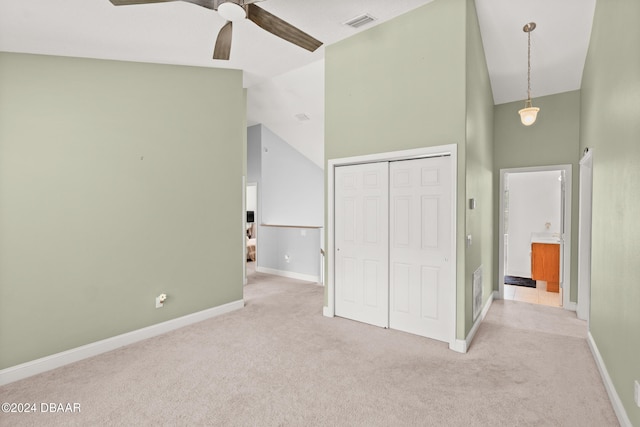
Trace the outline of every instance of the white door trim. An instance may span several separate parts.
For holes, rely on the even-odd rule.
[[[243,252],[242,259],[243,274],[242,278],[243,282],[243,285],[247,285],[248,281],[247,282],[246,265],[246,211],[246,176],[243,175],[242,178],[242,238],[242,248]]]
[[[579,218],[578,251],[578,290],[577,313],[578,318],[589,321],[590,309],[591,271],[591,247],[592,207],[592,197],[593,149],[588,148],[580,161],[579,192],[579,209],[578,214]]]
[[[528,172],[557,171],[564,171],[565,180],[564,205],[564,225],[562,263],[561,269],[563,308],[569,310],[576,311],[576,303],[570,301],[571,267],[571,205],[572,197],[571,193],[572,185],[572,164],[564,164],[562,165],[501,169],[500,171],[499,204],[499,257],[498,255],[499,266],[498,270],[499,290],[498,295],[499,299],[504,299],[504,232],[504,198],[505,174]]]
[[[328,233],[326,257],[328,271],[326,282],[328,299],[327,306],[323,308],[323,314],[328,317],[335,317],[335,240],[334,236],[335,230],[335,207],[334,203],[335,191],[334,175],[336,167],[354,164],[392,161],[446,155],[451,156],[451,184],[452,188],[451,199],[451,210],[453,214],[451,232],[451,239],[452,261],[450,265],[451,282],[456,292],[452,292],[451,303],[453,320],[450,322],[451,328],[449,342],[450,347],[455,346],[456,339],[457,306],[457,252],[456,241],[457,229],[457,143],[438,146],[373,154],[328,160],[327,177],[328,175],[327,191]]]

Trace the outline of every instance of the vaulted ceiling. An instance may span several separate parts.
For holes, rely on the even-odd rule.
[[[320,166],[323,162],[324,116],[324,47],[429,3],[434,0],[267,0],[259,2],[259,6],[322,41],[324,45],[314,52],[310,52],[272,35],[247,19],[234,23],[231,55],[228,61],[212,60],[213,47],[219,31],[226,21],[216,11],[187,2],[166,0],[158,4],[115,6],[108,0],[0,0],[0,51],[184,65],[241,69],[244,73],[244,84],[248,89],[248,124],[262,123]],[[532,36],[532,88],[535,97],[579,89],[589,41],[596,0],[475,0],[495,104],[525,99],[526,95],[526,35],[521,28],[531,20],[538,24]],[[377,18],[374,22],[356,29],[343,23],[365,13]],[[214,0],[197,0],[204,5]]]

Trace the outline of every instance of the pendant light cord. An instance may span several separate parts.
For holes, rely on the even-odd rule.
[[[527,32],[528,38],[528,91],[527,91],[529,103],[531,100],[531,85],[530,81],[531,69],[531,32],[529,31]]]

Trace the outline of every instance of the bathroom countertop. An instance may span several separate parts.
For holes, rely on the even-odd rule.
[[[537,233],[533,232],[531,235],[531,243],[539,243],[556,244],[560,244],[561,242],[559,233],[549,233],[541,232]]]

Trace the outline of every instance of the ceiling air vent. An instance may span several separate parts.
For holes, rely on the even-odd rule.
[[[351,19],[343,23],[346,25],[350,26],[354,28],[358,28],[362,26],[366,25],[376,20],[377,19],[368,14],[365,14],[358,16]]]

